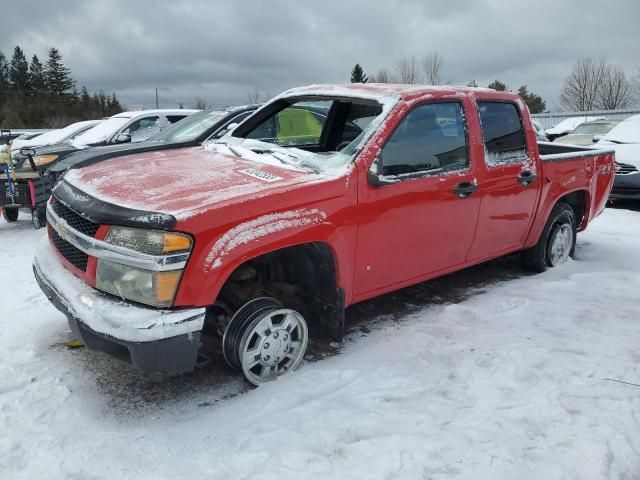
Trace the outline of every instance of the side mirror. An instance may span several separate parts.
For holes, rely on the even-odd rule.
[[[121,133],[116,137],[115,142],[115,143],[119,144],[132,142],[131,141],[131,135],[125,133]]]
[[[603,135],[594,135],[591,142],[596,143],[603,139]]]
[[[21,155],[27,157],[31,156],[31,157],[36,155],[35,149],[26,147],[24,147],[19,150],[19,151]]]
[[[30,166],[33,171],[37,171],[37,167],[33,158],[36,155],[35,148],[24,147],[19,150],[20,154],[28,159]]]
[[[395,179],[390,179],[383,175],[383,171],[382,152],[378,152],[378,153],[371,164],[367,172],[367,176],[368,182],[371,186],[376,187],[382,187],[380,186],[396,183]]]

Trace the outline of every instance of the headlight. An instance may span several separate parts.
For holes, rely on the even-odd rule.
[[[34,162],[36,166],[40,166],[45,165],[51,163],[56,160],[59,156],[60,155],[50,154],[46,154],[42,155],[37,155],[33,157]]]
[[[123,298],[148,305],[159,307],[169,307],[173,303],[182,274],[182,269],[163,271],[152,271],[118,263],[109,260],[99,259],[97,264],[96,279],[96,288]],[[105,238],[107,243],[131,249],[145,254],[159,256],[190,252],[192,245],[191,237],[178,233],[113,226]]]

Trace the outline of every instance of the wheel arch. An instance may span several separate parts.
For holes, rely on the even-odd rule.
[[[525,248],[531,247],[537,243],[550,216],[555,206],[561,203],[567,203],[573,210],[576,220],[577,231],[581,231],[585,229],[589,219],[591,196],[588,190],[584,188],[578,188],[569,192],[556,196],[555,200],[546,202],[546,205],[543,210],[545,214],[538,214],[525,243]]]
[[[212,307],[221,303],[235,308],[244,301],[248,301],[258,292],[269,294],[287,306],[301,310],[314,334],[320,333],[338,341],[342,340],[344,328],[345,291],[340,277],[346,267],[340,263],[339,249],[326,239],[318,239],[313,240],[297,241],[293,239],[286,243],[273,244],[269,247],[259,246],[234,258],[231,262],[226,263],[217,283],[211,303]]]

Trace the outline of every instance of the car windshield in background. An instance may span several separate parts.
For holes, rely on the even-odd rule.
[[[304,164],[318,170],[340,167],[349,163],[373,121],[383,113],[382,105],[376,101],[338,98],[315,99],[283,100],[283,107],[256,125],[243,135],[244,141],[233,140],[231,144],[241,146],[260,153],[273,153],[275,157],[283,163]],[[282,155],[282,151],[288,152]]]
[[[130,120],[130,117],[118,116],[120,117],[111,117],[74,139],[72,143],[75,146],[82,146],[95,144],[107,141],[123,126]]]
[[[585,123],[578,126],[571,134],[578,135],[589,135],[604,134],[611,130],[617,123],[612,122],[607,123]]]
[[[214,111],[212,112],[199,112],[191,115],[177,122],[165,130],[149,138],[150,141],[175,142],[183,142],[192,141],[196,139],[229,114],[227,111]]]

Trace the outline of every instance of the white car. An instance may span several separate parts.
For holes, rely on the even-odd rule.
[[[73,123],[61,129],[51,130],[41,134],[28,138],[19,137],[12,142],[11,147],[12,155],[24,147],[30,148],[63,143],[73,139],[88,130],[100,123],[103,120],[90,120]]]
[[[586,122],[594,121],[599,120],[605,120],[605,117],[597,116],[581,116],[577,117],[571,117],[564,120],[555,126],[544,131],[551,141],[552,140],[561,136],[567,134],[571,132],[578,126]]]
[[[602,138],[596,145],[614,149],[616,153],[615,157],[616,163],[623,164],[632,165],[640,170],[640,115],[634,115],[621,122],[608,132]]]
[[[618,122],[612,121],[592,121],[580,124],[570,133],[554,140],[554,143],[577,145],[591,145],[600,139],[616,126]]]
[[[162,109],[160,110],[149,110],[125,112],[117,114],[105,120],[100,124],[75,138],[71,143],[75,148],[83,148],[111,144],[143,141],[174,123],[201,110],[179,109]]]

